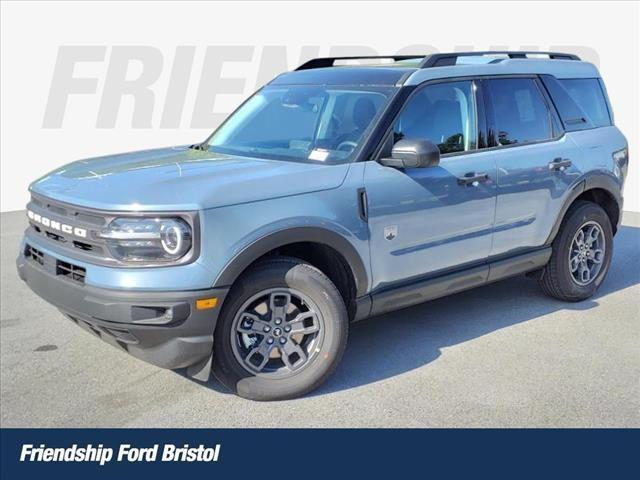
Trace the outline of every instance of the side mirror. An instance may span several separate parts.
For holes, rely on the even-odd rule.
[[[420,168],[438,166],[440,158],[440,152],[437,146],[428,140],[420,139],[406,139],[397,141],[392,149],[391,158],[383,158],[379,160],[382,165],[397,168]]]

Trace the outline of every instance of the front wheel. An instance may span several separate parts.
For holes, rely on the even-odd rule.
[[[225,385],[240,396],[255,400],[279,400],[297,397],[316,388],[335,370],[345,349],[348,329],[348,317],[342,297],[335,286],[320,270],[298,259],[287,257],[277,257],[258,264],[243,275],[234,286],[224,306],[216,328],[214,343],[214,374]]]
[[[540,285],[546,294],[565,301],[579,301],[592,297],[607,275],[611,261],[613,249],[613,235],[610,219],[604,210],[598,205],[592,202],[580,201],[569,210],[552,245],[552,255],[539,280]]]

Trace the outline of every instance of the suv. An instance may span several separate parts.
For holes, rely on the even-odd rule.
[[[315,389],[335,370],[346,347],[349,323],[527,272],[550,296],[573,303],[590,297],[602,283],[610,266],[614,237],[621,218],[623,186],[628,164],[627,141],[615,125],[604,85],[596,68],[571,54],[530,52],[470,52],[421,56],[393,56],[354,65],[354,57],[318,58],[274,79],[245,102],[203,143],[77,161],[50,173],[30,185],[29,222],[17,262],[19,273],[33,291],[60,309],[71,321],[136,357],[169,369],[187,368],[187,375],[205,382],[211,373],[240,396],[258,400],[288,399]]]

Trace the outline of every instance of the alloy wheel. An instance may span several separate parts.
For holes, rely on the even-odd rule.
[[[569,264],[572,280],[577,284],[581,286],[589,285],[597,276],[601,270],[604,261],[606,249],[605,239],[602,227],[596,221],[589,221],[582,225],[576,232],[573,239],[569,253]]]
[[[285,378],[298,373],[308,366],[318,352],[324,336],[324,320],[315,304],[308,296],[296,290],[287,288],[273,288],[256,293],[244,303],[234,318],[231,334],[231,341],[234,354],[242,366],[252,374],[274,378]]]

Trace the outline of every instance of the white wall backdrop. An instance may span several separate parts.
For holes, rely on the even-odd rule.
[[[565,50],[598,64],[607,84],[618,125],[628,137],[632,161],[626,192],[626,210],[640,211],[639,126],[639,3],[525,2],[412,3],[390,2],[297,2],[213,3],[197,2],[48,2],[36,3],[2,2],[1,7],[1,211],[23,209],[29,181],[68,161],[110,153],[201,141],[211,129],[246,96],[279,72],[295,68],[303,59],[326,54],[415,53],[458,50],[515,49]]]

